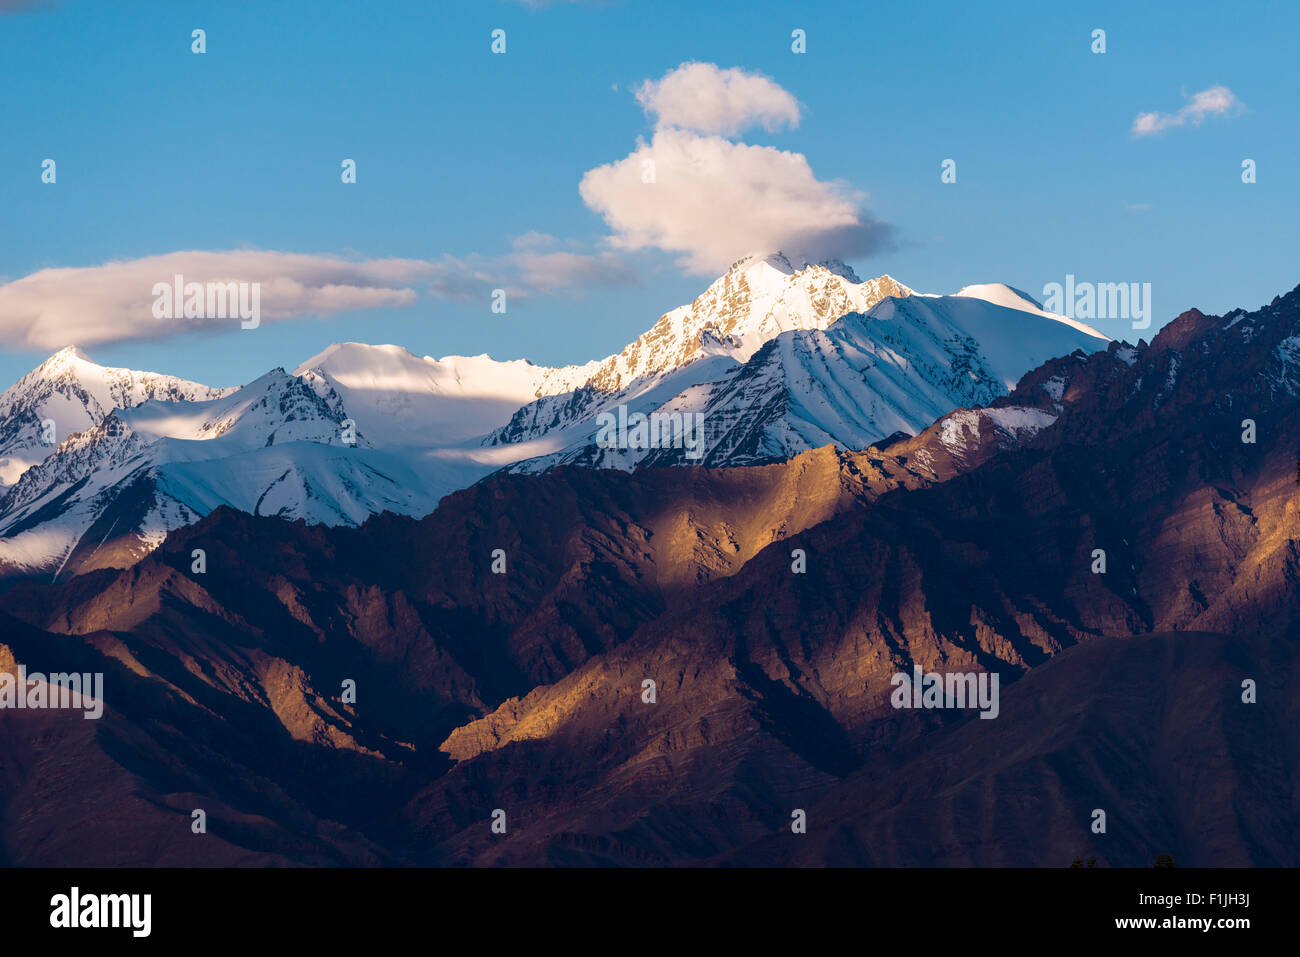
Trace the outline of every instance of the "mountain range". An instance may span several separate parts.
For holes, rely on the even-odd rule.
[[[564,444],[543,467],[496,470],[446,495],[424,515],[390,509],[358,521],[305,522],[215,499],[122,568],[83,561],[78,575],[23,577],[0,596],[0,669],[104,671],[106,717],[16,711],[0,724],[0,849],[12,864],[836,865],[1059,866],[1090,856],[1105,866],[1144,866],[1169,853],[1184,867],[1300,864],[1300,714],[1293,694],[1300,634],[1300,287],[1253,312],[1179,314],[1148,343],[1109,342],[1048,316],[1015,290],[989,286],[961,297],[891,296],[834,320],[827,313],[751,346],[710,333],[692,362],[612,364],[639,374],[568,389],[568,402],[534,416],[541,394],[507,414],[531,452],[553,422]],[[229,408],[222,433],[167,441],[203,443],[248,432],[242,450],[311,447],[325,453],[386,455],[383,406],[347,401],[366,392],[364,350],[341,346],[296,375],[273,374],[252,393],[169,400],[111,414],[145,450],[163,409]],[[640,386],[722,358],[731,365],[662,399],[735,414],[708,449],[719,466],[607,463],[581,451],[584,416]],[[998,720],[967,711],[897,709],[891,679],[914,669],[1001,676]],[[466,456],[504,454],[502,434],[448,438]],[[1069,337],[1006,384],[1017,362],[1031,361],[1038,328]],[[784,273],[792,283],[852,281],[822,265]],[[153,489],[180,489],[172,459],[147,467]],[[355,448],[332,440],[347,418],[358,426]],[[206,810],[208,834],[190,831],[192,809]],[[400,370],[434,363],[389,351]],[[519,366],[521,391],[540,386]],[[872,429],[892,432],[854,447]]]
[[[863,282],[842,262],[798,263],[778,254],[741,259],[691,303],[671,311],[620,353],[582,365],[552,368],[482,356],[418,357],[399,347],[338,343],[289,372],[278,368],[241,387],[214,388],[168,376],[98,366],[76,347],[66,347],[0,396],[0,579],[65,576],[135,563],[172,532],[221,507],[311,523],[354,526],[383,511],[423,517],[447,494],[502,468],[537,473],[564,463],[628,469],[641,465],[700,464],[721,468],[781,460],[824,445],[856,450],[895,434],[916,434],[945,412],[1005,396],[1022,374],[1049,358],[1104,348],[1109,340],[1091,328],[1045,312],[1031,298],[1001,284],[967,287],[953,296],[920,295],[887,276]],[[626,414],[694,415],[703,422],[701,449],[612,447],[597,441],[600,416],[618,410]]]

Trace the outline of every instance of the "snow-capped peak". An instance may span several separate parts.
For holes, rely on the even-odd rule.
[[[794,260],[781,252],[758,256],[748,256],[736,262],[691,303],[664,314],[655,325],[620,353],[605,360],[591,382],[603,391],[617,391],[636,379],[678,368],[702,355],[718,342],[730,343],[737,361],[747,360],[765,342],[782,332],[803,328],[825,328],[845,314],[865,311],[887,296],[908,296],[913,291],[886,276],[862,283],[848,266],[837,261],[815,264]]]
[[[979,283],[965,286],[954,295],[981,299],[1011,308],[1015,308],[1027,311],[1043,311],[1043,305],[1027,293],[1003,283]]]
[[[48,373],[68,368],[76,364],[81,363],[98,366],[88,355],[75,345],[69,345],[55,353],[38,367],[36,371]]]
[[[862,282],[852,268],[839,259],[831,258],[813,262],[800,258],[792,258],[782,251],[778,251],[771,253],[757,253],[746,256],[733,263],[728,270],[728,274],[739,271],[748,272],[757,267],[767,267],[785,275],[792,275],[812,267],[824,270],[855,284]]]
[[[663,378],[656,390],[615,400],[644,415],[658,412],[662,421],[695,422],[693,462],[681,449],[647,441],[615,448],[598,441],[599,429],[590,416],[554,434],[529,435],[521,457],[509,467],[520,472],[538,472],[563,463],[630,469],[639,465],[691,464],[724,467],[782,459],[828,444],[858,450],[897,432],[916,434],[953,409],[985,405],[1010,392],[1024,373],[1052,357],[1102,348],[1103,341],[1023,309],[994,304],[973,296],[889,295],[865,312],[848,314],[824,328],[799,328],[776,335],[740,366],[708,368],[692,382],[688,375],[706,364],[701,361]],[[1017,420],[1001,431],[1019,435]]]
[[[487,437],[485,445],[496,446],[528,442],[583,421],[606,406],[650,395],[668,387],[679,389],[721,373],[728,366],[747,361],[766,343],[784,332],[825,329],[849,313],[864,313],[887,297],[911,297],[915,292],[887,275],[861,283],[847,266],[834,260],[814,265],[779,252],[740,258],[692,302],[662,315],[655,325],[619,353],[594,364],[594,370],[579,369],[556,370],[569,376],[567,388],[548,388],[538,400],[518,410],[508,423]]]
[[[1038,315],[1062,323],[1103,341],[1110,342],[1110,338],[1089,325],[1070,318],[1045,311],[1042,304],[1026,293],[1003,283],[987,283],[964,286],[955,296],[979,299],[998,305]]]
[[[96,426],[115,410],[130,409],[150,399],[197,401],[222,397],[234,390],[210,387],[168,375],[101,366],[75,346],[69,346],[56,353],[0,395],[0,485],[12,485],[31,466],[44,460],[68,435]]]
[[[506,422],[514,410],[546,393],[557,372],[524,359],[499,361],[486,354],[475,356],[420,357],[397,345],[335,344],[298,366],[294,374],[304,379],[325,400],[340,404],[373,442],[382,447],[417,445],[428,447],[449,444],[480,435]],[[557,391],[574,386],[560,380]]]
[[[166,533],[224,504],[255,513],[350,524],[383,510],[418,515],[431,509],[442,494],[469,485],[494,468],[527,460],[605,461],[589,455],[595,415],[616,405],[709,412],[711,464],[728,465],[777,457],[831,442],[854,449],[900,429],[915,432],[954,407],[978,404],[1008,391],[1025,371],[1047,358],[1105,340],[1098,332],[1046,313],[1028,296],[1000,283],[970,286],[954,297],[922,296],[887,275],[863,282],[840,261],[810,262],[779,252],[741,258],[693,301],[662,315],[650,329],[616,355],[581,365],[553,368],[488,356],[419,356],[398,345],[333,344],[289,373],[280,368],[238,389],[215,389],[173,377],[100,366],[74,346],[63,349],[0,396],[0,521],[0,569],[78,570],[136,560]]]

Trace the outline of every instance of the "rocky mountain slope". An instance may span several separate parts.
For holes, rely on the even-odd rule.
[[[1296,462],[1300,447],[1300,288],[1260,310],[1213,317],[1185,312],[1148,343],[1053,358],[988,407],[950,412],[918,434],[853,453],[826,447],[774,465],[729,469],[553,470],[542,476],[498,475],[448,497],[425,519],[380,515],[355,528],[312,526],[218,508],[127,570],[100,569],[54,585],[21,583],[0,598],[16,660],[94,660],[110,673],[107,723],[94,742],[5,729],[4,747],[57,762],[92,746],[147,803],[85,810],[87,843],[64,850],[67,862],[110,862],[121,852],[94,837],[90,822],[119,811],[165,858],[478,864],[1014,864],[1062,867],[1078,855],[1132,867],[1167,852],[1186,865],[1298,864],[1300,746],[1290,695],[1300,621]],[[996,721],[958,710],[895,710],[890,676],[913,668],[1000,675],[1002,695]],[[20,761],[7,779],[0,833],[11,860],[28,863],[42,845],[41,815],[22,814],[40,780]],[[208,805],[215,845],[194,849],[185,810]],[[1108,834],[1089,830],[1094,808],[1108,811]],[[790,832],[793,811],[807,813],[807,834]],[[206,573],[192,572],[193,549],[207,553]],[[1257,704],[1242,701],[1244,680],[1257,682]],[[491,832],[493,811],[506,812],[506,834]],[[356,681],[356,702],[341,697],[345,680]]]
[[[57,445],[72,434],[98,425],[111,411],[135,407],[148,400],[175,401],[199,401],[227,396],[232,389],[216,389],[170,376],[99,366],[73,346],[57,353],[0,395],[0,486],[12,485],[27,469],[45,459]]]
[[[629,414],[657,415],[671,423],[696,423],[699,433],[697,447],[683,440],[666,447],[651,431],[649,443],[630,438],[613,446],[590,416],[580,429],[566,429],[567,448],[512,465],[514,471],[539,472],[563,463],[628,469],[640,465],[699,464],[722,467],[781,460],[828,443],[842,449],[862,449],[895,433],[916,434],[951,409],[986,404],[1009,392],[1021,375],[1049,358],[1104,348],[1108,341],[1094,330],[1086,332],[1041,313],[968,296],[912,296],[884,298],[863,314],[851,313],[827,327],[782,333],[764,344],[743,364],[687,386],[664,401],[669,389],[601,405],[603,411],[626,403]]]
[[[402,458],[368,446],[364,432],[349,441],[342,409],[323,400],[305,381],[277,370],[220,398],[191,401],[150,401],[108,413],[99,423],[64,440],[50,457],[26,470],[0,500],[0,568],[17,573],[39,570],[71,575],[97,567],[123,567],[149,552],[169,532],[224,504],[255,513],[320,522],[354,524],[384,509],[426,513],[437,500],[423,491],[416,473]]]
[[[762,345],[781,333],[804,329],[824,329],[846,314],[866,311],[887,296],[910,296],[914,292],[886,275],[864,283],[842,262],[797,265],[781,252],[768,256],[750,256],[738,261],[693,302],[663,315],[653,327],[620,353],[605,360],[575,389],[559,390],[517,410],[508,422],[487,437],[485,444],[529,447],[530,443],[564,434],[604,409],[664,392],[662,379],[673,374],[671,394],[707,380],[750,358]],[[700,361],[712,357],[730,361],[706,364]],[[680,373],[693,369],[687,378]]]

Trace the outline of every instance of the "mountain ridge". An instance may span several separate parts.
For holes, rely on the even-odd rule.
[[[876,392],[859,389],[828,403],[819,380],[800,362],[780,363],[752,381],[771,391],[766,411],[749,409],[747,398],[715,416],[749,423],[734,434],[750,437],[711,443],[708,464],[726,466],[786,457],[825,442],[859,448],[899,430],[915,432],[943,410],[992,398],[963,388],[926,386],[928,365],[911,366],[921,341],[889,340],[885,311],[895,302],[938,303],[957,300],[922,296],[887,276],[863,282],[842,262],[798,263],[779,253],[742,258],[691,303],[669,312],[620,353],[581,365],[554,368],[486,356],[419,357],[401,347],[338,342],[288,372],[276,369],[241,387],[215,389],[171,377],[101,367],[76,348],[64,349],[0,396],[3,407],[15,410],[6,446],[12,480],[0,493],[0,578],[81,573],[106,563],[131,563],[154,547],[168,531],[222,505],[334,524],[356,524],[384,509],[423,516],[445,495],[503,467],[532,472],[562,461],[633,468],[637,456],[594,457],[582,449],[598,413],[623,403],[652,411],[725,386],[782,337],[804,336],[809,357],[823,350],[834,360],[848,317],[866,314],[881,321],[851,347],[869,365],[878,354],[904,371],[888,380],[898,412],[883,417],[849,408],[854,402],[872,406]],[[35,444],[36,428],[57,401],[65,403],[54,445]],[[966,314],[1003,311],[1018,323],[1026,313],[967,297]],[[958,354],[978,350],[959,327],[944,327]],[[984,322],[990,341],[1014,336],[1005,322]],[[1068,351],[1086,340],[1059,337],[1047,352]],[[1042,352],[1020,356],[1015,376],[1043,359]],[[850,362],[839,375],[853,379],[869,371]],[[672,465],[672,455],[658,453],[647,461]]]
[[[185,807],[207,806],[220,853],[276,861],[469,865],[646,865],[809,864],[1066,866],[1075,856],[1140,867],[1164,852],[1191,866],[1294,865],[1300,816],[1293,680],[1300,627],[1300,540],[1296,536],[1295,449],[1300,447],[1300,384],[1293,361],[1300,328],[1300,288],[1261,310],[1213,318],[1190,310],[1148,342],[1050,358],[985,408],[953,410],[918,434],[856,452],[824,447],[776,464],[733,468],[645,468],[630,472],[563,466],[534,477],[500,473],[449,496],[425,518],[379,514],[355,528],[305,524],[218,507],[128,569],[99,569],[54,585],[22,582],[0,596],[0,613],[16,616],[9,659],[40,661],[43,647],[72,648],[121,684],[108,703],[106,750],[98,765],[117,790],[151,795],[146,806],[117,803],[110,810],[184,860]],[[1002,676],[999,718],[892,707],[890,677],[912,669]],[[67,754],[48,731],[11,723],[0,729],[3,754],[47,741],[54,761]],[[44,812],[0,823],[18,861],[28,862]],[[80,863],[118,860],[116,847],[90,839],[63,852]],[[1098,837],[1087,826],[1096,806],[1111,813],[1112,834]],[[807,836],[790,835],[792,808],[807,812]],[[509,833],[489,832],[493,809],[506,809]],[[1242,702],[1245,678],[1259,681],[1259,704]],[[355,706],[340,701],[343,678],[361,689]],[[1257,419],[1258,442],[1242,442],[1244,416]],[[206,572],[192,571],[192,549],[206,549]],[[345,770],[355,788],[319,786]]]

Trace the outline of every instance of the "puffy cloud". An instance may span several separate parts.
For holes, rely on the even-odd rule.
[[[1158,135],[1171,128],[1187,125],[1198,126],[1207,118],[1215,116],[1236,116],[1246,108],[1229,88],[1220,85],[1209,88],[1195,94],[1186,105],[1173,114],[1154,112],[1141,113],[1133,120],[1132,133],[1138,137]]]
[[[587,171],[579,186],[581,198],[611,227],[610,245],[627,250],[654,248],[681,254],[681,265],[696,273],[715,274],[744,254],[780,251],[812,261],[867,255],[890,243],[891,228],[865,213],[866,195],[841,183],[818,181],[803,154],[733,141],[738,133],[756,125],[772,131],[799,123],[801,106],[789,92],[767,77],[736,68],[722,69],[711,63],[688,62],[637,88],[637,99],[655,123],[655,134],[625,158]]]
[[[818,181],[802,154],[664,128],[624,159],[587,171],[580,184],[580,194],[587,205],[602,216],[614,232],[610,242],[623,249],[657,248],[683,254],[683,266],[697,273],[716,274],[744,253],[781,251],[813,261],[835,256],[845,258],[870,254],[890,242],[890,228],[863,213],[864,194],[838,183]]]
[[[89,267],[44,269],[0,286],[0,342],[13,347],[58,348],[71,344],[89,346],[108,342],[161,338],[234,320],[163,318],[154,316],[155,284],[172,284],[177,274],[187,283],[258,283],[261,322],[362,309],[408,305],[418,297],[406,284],[428,277],[433,267],[423,261],[402,259],[351,261],[331,256],[248,250],[244,251],[184,251]]]
[[[798,101],[781,86],[764,76],[736,68],[722,69],[711,63],[686,62],[656,81],[645,80],[637,91],[637,98],[648,115],[655,116],[658,129],[674,127],[709,134],[734,136],[756,124],[771,132],[785,126],[797,127],[800,115]]]

